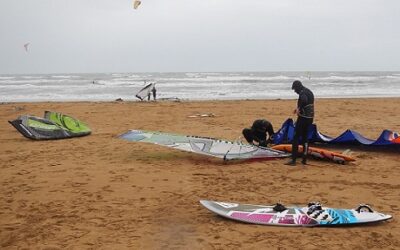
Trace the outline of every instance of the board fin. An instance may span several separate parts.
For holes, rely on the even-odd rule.
[[[277,203],[273,206],[273,210],[277,212],[282,212],[288,209],[281,203],[279,202]]]
[[[347,156],[351,156],[352,152],[350,149],[347,149],[343,151],[342,154]]]

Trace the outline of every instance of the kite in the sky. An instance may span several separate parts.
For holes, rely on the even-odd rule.
[[[25,51],[28,52],[28,47],[30,44],[31,43],[27,43],[25,44],[24,45]]]
[[[136,9],[137,9],[141,3],[142,2],[138,0],[134,0],[133,6],[135,10]]]

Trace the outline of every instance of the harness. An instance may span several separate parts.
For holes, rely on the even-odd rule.
[[[309,104],[305,106],[300,110],[299,115],[301,117],[310,119],[314,118],[314,113],[313,108],[314,110],[314,104]],[[304,114],[307,113],[306,110],[308,107],[310,110],[310,114],[311,112],[312,116],[308,116]]]

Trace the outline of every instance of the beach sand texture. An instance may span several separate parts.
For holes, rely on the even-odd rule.
[[[345,166],[329,162],[310,160],[310,166],[285,167],[286,159],[269,161],[224,164],[221,160],[145,143],[135,143],[122,140],[116,137],[130,129],[153,130],[234,140],[240,136],[243,128],[249,127],[256,118],[266,118],[273,123],[275,130],[290,116],[297,100],[246,100],[238,101],[171,102],[90,102],[12,103],[0,105],[0,193],[0,249],[252,249],[379,249],[400,249],[400,150],[380,150],[363,147],[351,147],[357,161]],[[366,226],[326,228],[294,228],[253,225],[235,222],[216,216],[198,203],[200,199],[257,204],[272,204],[279,201],[288,205],[302,205],[317,200],[330,207],[352,208],[361,203],[370,203],[376,211],[393,215],[394,219],[388,222]],[[400,132],[400,120],[399,116],[400,98],[378,99],[317,99],[315,122],[323,133],[336,137],[349,127],[372,139],[376,139],[385,128]],[[92,129],[92,135],[80,138],[51,141],[32,141],[25,138],[6,122],[24,114],[42,116],[45,110],[61,112],[86,122]],[[213,113],[213,117],[188,118],[189,115]],[[350,147],[328,147],[339,152]]]

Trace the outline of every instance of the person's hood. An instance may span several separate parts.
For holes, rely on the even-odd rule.
[[[298,94],[300,94],[300,93],[303,89],[304,87],[300,81],[299,80],[295,80],[297,81],[294,81],[292,85],[292,89]]]

